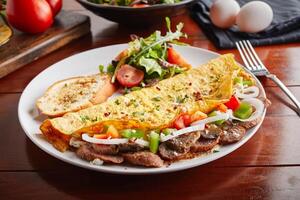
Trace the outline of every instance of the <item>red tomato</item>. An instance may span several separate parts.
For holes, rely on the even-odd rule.
[[[131,7],[136,8],[140,8],[149,7],[149,5],[147,4],[135,4]]]
[[[183,114],[179,116],[175,119],[175,120],[173,124],[173,126],[177,129],[181,129],[186,127],[190,125],[191,123],[191,116],[187,114]]]
[[[62,0],[46,0],[50,6],[54,17],[55,16],[56,16],[61,9],[62,7]]]
[[[144,77],[144,73],[143,71],[131,66],[127,64],[123,65],[122,65],[118,71],[116,77],[118,81],[122,86],[129,87],[133,87],[139,85],[142,81]]]
[[[182,117],[184,121],[184,125],[187,126],[189,126],[191,123],[191,116],[187,114],[183,114]]]
[[[226,105],[228,109],[230,109],[234,111],[235,110],[239,107],[240,103],[238,99],[233,95],[227,103],[224,104]]]
[[[174,128],[178,129],[177,130],[185,128],[186,126],[185,127],[183,116],[182,115],[180,116],[175,120],[173,124]]]
[[[39,33],[43,32],[52,25],[53,21],[53,17],[51,9],[49,5],[46,0],[8,0],[6,8],[7,18],[10,24],[15,28],[21,31],[29,33]]]
[[[167,60],[169,63],[178,65],[183,67],[187,67],[189,68],[190,66],[182,56],[173,48],[168,48],[167,53]]]

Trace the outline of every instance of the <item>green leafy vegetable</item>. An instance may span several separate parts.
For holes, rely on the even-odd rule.
[[[139,60],[138,65],[144,67],[146,71],[147,74],[150,75],[154,73],[157,73],[160,77],[162,73],[162,68],[155,59],[142,57]]]
[[[167,32],[165,36],[161,36],[161,35],[160,31],[157,31],[153,34],[148,37],[149,38],[143,39],[146,45],[148,41],[151,43],[144,47],[142,47],[141,51],[140,51],[130,59],[129,64],[135,63],[138,58],[154,47],[154,49],[157,45],[161,45],[167,42],[171,42],[170,43],[174,40],[178,40],[181,37],[185,36],[181,31],[184,25],[182,24],[184,23],[179,23],[176,27],[177,31],[173,32],[170,30]],[[165,18],[168,20],[166,21],[169,21],[169,18]],[[168,26],[170,27],[170,21],[169,24]],[[168,22],[166,23],[168,24]]]
[[[102,75],[104,72],[104,65],[99,65],[99,70]]]

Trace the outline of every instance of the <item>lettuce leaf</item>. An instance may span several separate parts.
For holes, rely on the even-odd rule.
[[[153,73],[157,73],[159,77],[162,75],[162,70],[163,72],[162,68],[155,59],[151,58],[146,58],[144,56],[140,57],[140,58],[138,62],[138,65],[144,68],[147,74],[148,75],[152,75]]]

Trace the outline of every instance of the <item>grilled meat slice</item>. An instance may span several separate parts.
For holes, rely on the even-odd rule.
[[[191,152],[205,152],[210,150],[216,146],[219,142],[219,137],[212,139],[208,139],[201,137],[203,138],[201,138],[192,146],[191,147]]]
[[[249,129],[257,125],[261,120],[260,116],[259,118],[256,119],[251,121],[245,122],[237,122],[237,124],[245,128],[245,129]]]
[[[124,160],[122,156],[110,155],[105,155],[95,152],[95,151],[91,145],[92,144],[84,144],[86,145],[82,145],[76,152],[77,155],[81,158],[88,161],[91,161],[98,158],[99,159],[105,162],[110,163],[114,163],[118,164],[123,162]]]
[[[186,134],[180,136],[169,140],[165,142],[168,148],[169,148],[178,152],[179,153],[184,153],[188,152],[190,148],[200,137],[200,133],[201,132],[198,131],[194,132]]]
[[[234,143],[238,141],[243,138],[246,132],[246,129],[242,126],[234,123],[230,121],[225,121],[222,126],[222,130],[223,130],[221,135],[220,136],[220,143],[223,144],[229,144]]]
[[[183,153],[178,152],[175,150],[171,149],[168,147],[167,146],[165,142],[161,144],[160,143],[159,149],[159,153],[162,158],[166,160],[170,160],[172,161],[177,160],[182,158],[187,152],[183,152]]]
[[[131,152],[135,152],[140,151],[145,149],[146,148],[142,146],[133,142],[128,142],[130,143],[120,144],[118,145],[119,151],[119,152],[126,153]]]
[[[118,146],[116,145],[112,145],[96,144],[91,144],[91,146],[95,153],[103,154],[108,155],[114,155],[118,154],[119,150],[118,151]]]
[[[202,152],[211,150],[213,147],[219,143],[220,136],[222,133],[222,129],[216,125],[214,124],[207,124],[206,127],[206,129],[200,132],[201,134],[200,140],[199,138],[198,141],[191,146],[191,152]]]
[[[190,147],[200,138],[200,132],[198,131],[190,133],[171,139],[159,145],[159,152],[162,158],[168,160],[177,160],[183,158],[186,153],[190,151]]]
[[[214,124],[207,124],[205,130],[204,130],[200,132],[201,134],[201,138],[210,139],[214,139],[218,138],[221,134],[222,133],[222,129],[216,125]]]
[[[124,159],[128,162],[135,165],[139,165],[149,167],[162,167],[164,164],[163,160],[157,155],[151,152],[147,151],[140,151],[142,152],[128,153],[123,154]]]

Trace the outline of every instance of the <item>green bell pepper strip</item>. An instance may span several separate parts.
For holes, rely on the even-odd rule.
[[[121,131],[121,133],[122,137],[130,139],[133,138],[144,138],[144,132],[142,130],[138,129],[125,129]]]
[[[233,114],[236,117],[242,119],[246,119],[250,117],[252,115],[253,109],[251,105],[252,104],[250,104],[246,102],[242,102],[239,107],[239,108],[234,111]]]
[[[160,135],[157,133],[153,131],[151,131],[149,135],[149,147],[151,152],[153,153],[157,153],[160,141]]]
[[[168,135],[177,130],[177,129],[166,128],[162,130],[162,132],[164,135]]]

